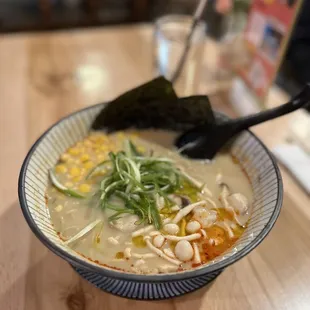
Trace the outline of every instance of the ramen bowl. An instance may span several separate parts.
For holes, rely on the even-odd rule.
[[[222,270],[245,256],[260,244],[273,227],[281,209],[283,189],[280,173],[274,159],[262,142],[250,131],[245,131],[234,140],[230,148],[231,154],[237,159],[248,178],[252,186],[254,198],[252,215],[245,231],[233,247],[209,263],[190,270],[166,274],[152,274],[148,275],[128,273],[102,266],[83,257],[67,246],[59,237],[53,227],[48,209],[46,205],[45,193],[49,181],[48,174],[49,169],[54,166],[61,154],[71,146],[88,135],[92,122],[105,105],[99,104],[74,113],[62,119],[46,131],[34,144],[26,157],[21,169],[18,188],[20,204],[26,221],[33,232],[47,248],[65,260],[84,278],[103,290],[122,297],[137,299],[147,299],[154,300],[175,297],[195,290],[207,284],[218,276]]]

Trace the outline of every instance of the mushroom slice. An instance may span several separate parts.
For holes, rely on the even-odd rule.
[[[179,265],[178,266],[182,264],[182,262],[176,259],[173,259],[166,255],[164,252],[152,245],[151,241],[149,236],[145,236],[144,239],[145,240],[147,245],[150,250],[162,258],[175,265]]]
[[[230,207],[227,199],[230,194],[229,188],[228,187],[225,183],[221,183],[220,185],[222,189],[220,194],[219,198],[225,209],[229,208]]]
[[[130,258],[131,256],[131,248],[127,247],[129,248],[125,248],[124,253],[125,258]]]
[[[171,265],[162,265],[158,267],[160,272],[165,273],[176,271],[177,271],[178,267],[179,266]]]
[[[218,222],[217,225],[221,227],[225,230],[226,230],[230,239],[232,239],[234,236],[234,234],[230,226],[230,221],[225,220],[222,222]]]
[[[250,214],[248,210],[249,208],[249,204],[247,199],[241,194],[230,194],[229,188],[225,183],[221,183],[222,190],[219,197],[221,202],[226,210],[227,210],[233,214],[236,221],[240,226],[244,226],[247,222],[249,220]],[[238,204],[238,212],[236,212],[235,208],[229,202],[233,202],[234,206]],[[239,210],[243,210],[244,213],[239,213]]]
[[[200,188],[202,188],[204,184],[201,182],[197,180],[191,176],[187,173],[185,171],[183,167],[179,166],[178,168],[182,173],[185,177],[186,178],[193,184],[197,187]]]
[[[176,205],[172,207],[171,208],[170,210],[174,212],[179,211],[181,208],[177,205]]]
[[[221,173],[218,173],[216,176],[216,180],[215,181],[217,185],[222,185],[223,183],[223,177]]]
[[[172,223],[173,223],[177,224],[181,219],[187,215],[194,209],[199,206],[206,204],[206,201],[203,200],[192,204],[191,204],[184,208],[179,211],[172,221]]]
[[[181,206],[182,204],[182,200],[180,196],[174,194],[170,194],[169,196],[168,194],[168,198],[176,204],[176,205]]]
[[[227,197],[227,200],[230,206],[234,208],[235,212],[241,215],[244,215],[248,210],[249,206],[249,202],[248,200],[243,194],[239,193],[235,193],[230,195]]]
[[[140,259],[147,259],[154,258],[157,256],[153,253],[148,253],[142,254],[136,253],[132,253],[132,257]]]
[[[197,243],[194,242],[193,244],[194,254],[194,263],[198,264],[201,263],[201,259],[198,246]]]
[[[136,237],[144,234],[149,232],[153,230],[155,230],[155,229],[154,225],[150,225],[148,226],[147,226],[138,230],[137,230],[132,233],[132,237]],[[163,219],[163,223],[164,225],[170,222],[172,220],[168,218],[164,220]]]
[[[205,194],[210,197],[213,197],[213,195],[206,185],[207,184],[204,184],[201,189],[203,194]]]
[[[154,237],[161,234],[159,231],[153,231],[149,233],[149,236]]]
[[[184,240],[189,241],[196,240],[201,238],[201,234],[197,233],[196,233],[189,235],[185,236],[181,236],[165,235],[165,237],[166,239],[172,241],[180,241]]]
[[[173,235],[177,235],[180,229],[178,225],[173,223],[169,223],[165,225],[164,224],[163,230],[167,233]]]
[[[208,238],[207,237],[207,234],[205,230],[203,229],[200,230],[200,231],[204,239]]]
[[[171,248],[166,248],[162,250],[164,251],[163,252],[168,256],[172,258],[175,258],[175,255]]]
[[[209,198],[205,198],[206,202],[207,202],[211,205],[212,205],[213,208],[217,208],[217,206],[215,202],[211,199]]]

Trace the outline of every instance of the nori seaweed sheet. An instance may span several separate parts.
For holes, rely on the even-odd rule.
[[[131,128],[144,129],[164,129],[177,131],[182,130],[186,130],[198,125],[208,123],[215,123],[215,118],[209,100],[207,96],[194,96],[182,98],[178,98],[172,86],[171,82],[162,77],[158,77],[140,86],[126,92],[107,104],[97,116],[92,124],[91,128],[95,130],[103,129],[110,132]]]

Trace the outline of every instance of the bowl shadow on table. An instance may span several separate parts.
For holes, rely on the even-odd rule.
[[[29,229],[24,219],[18,201],[7,209],[0,218],[0,242],[1,246],[0,265],[3,269],[0,268],[3,287],[0,291],[0,309],[22,309],[26,310],[59,309],[73,310],[102,309],[144,309],[147,303],[148,310],[156,309],[160,304],[161,310],[170,309],[174,309],[176,304],[186,300],[187,305],[196,309],[200,308],[202,297],[211,288],[212,283],[197,291],[174,299],[153,302],[139,302],[118,297],[99,290],[82,278],[64,261],[45,248]],[[220,281],[220,276],[214,281]]]

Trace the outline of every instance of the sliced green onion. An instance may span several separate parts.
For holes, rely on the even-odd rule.
[[[154,196],[156,193],[164,197],[166,205],[173,205],[167,195],[181,189],[185,182],[193,182],[189,176],[178,169],[173,160],[165,157],[145,157],[137,151],[136,147],[129,139],[124,142],[125,152],[109,153],[109,160],[103,162],[98,165],[88,174],[88,178],[103,165],[109,164],[111,168],[110,172],[102,178],[99,191],[100,197],[100,201],[102,208],[108,208],[116,211],[108,220],[113,220],[119,218],[123,213],[136,214],[140,218],[139,223],[152,224],[159,230],[162,224]],[[123,200],[124,204],[121,208],[114,206],[111,200],[116,196]]]
[[[89,179],[95,172],[100,170],[100,168],[101,168],[105,165],[111,162],[109,160],[105,160],[101,162],[90,170],[85,179]]]
[[[137,156],[142,156],[142,154],[138,151],[136,147],[132,142],[132,141],[127,139],[126,141],[125,139],[124,146],[125,152],[127,156],[132,157],[130,158]]]
[[[75,235],[69,239],[64,242],[64,244],[68,245],[69,244],[76,241],[81,238],[83,237],[97,226],[103,220],[98,219],[93,222],[89,224],[80,231]]]
[[[54,173],[52,169],[49,170],[49,175],[52,185],[58,190],[64,194],[71,197],[80,198],[84,198],[86,197],[78,193],[73,190],[68,188],[59,182],[59,181]]]

